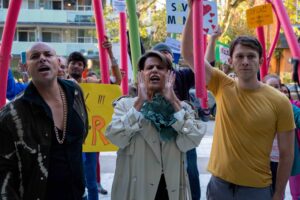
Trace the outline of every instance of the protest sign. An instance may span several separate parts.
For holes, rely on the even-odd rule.
[[[229,52],[229,46],[220,42],[217,42],[216,47],[216,61],[221,63],[224,64],[228,64],[228,61],[230,57]]]
[[[259,27],[264,25],[268,25],[273,23],[273,14],[272,5],[270,4],[263,4],[265,5],[256,6],[252,8],[247,10],[246,13],[247,19],[247,23],[249,28],[254,28]]]
[[[187,18],[188,11],[189,9],[187,0],[167,0],[166,8],[167,10],[167,32],[172,33],[182,33],[183,28]],[[212,1],[203,1],[203,28],[204,34],[212,34],[218,25],[217,8],[216,2]]]
[[[88,113],[89,123],[89,130],[88,135],[83,146],[83,151],[86,152],[112,151],[116,151],[117,147],[110,142],[104,135],[106,129],[112,118],[113,110],[112,102],[121,96],[121,91],[119,85],[85,83],[80,84],[80,85],[84,93],[84,97]]]
[[[114,10],[118,11],[119,12],[125,12],[126,10],[126,1],[124,0],[114,0],[113,2],[113,6]]]

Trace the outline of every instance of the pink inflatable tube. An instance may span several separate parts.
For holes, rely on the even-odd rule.
[[[258,35],[258,40],[259,40],[262,46],[262,50],[263,50],[262,52],[263,62],[260,68],[260,80],[264,80],[263,79],[268,73],[267,58],[266,51],[266,47],[264,33],[264,29],[263,27],[259,27],[256,29],[257,37]]]
[[[122,80],[121,86],[123,95],[128,95],[128,90],[129,92],[128,85],[128,71],[127,48],[127,44],[126,25],[126,14],[125,12],[121,12],[119,13],[120,23],[120,37],[121,55],[121,68],[125,74],[125,75]]]
[[[105,40],[105,30],[102,6],[102,0],[93,0],[94,9],[96,24],[98,40],[99,51],[100,69],[101,73],[101,77],[102,83],[107,84],[111,83],[110,82],[109,73],[108,56],[105,48],[102,47],[102,44]]]
[[[285,35],[288,43],[291,50],[292,56],[297,59],[300,59],[300,51],[299,44],[298,44],[296,36],[293,30],[288,16],[282,1],[276,0],[277,1],[273,1],[274,8],[277,10],[278,17],[284,30]],[[299,65],[298,68],[298,74],[300,77],[300,67]],[[299,64],[300,65],[300,61]]]
[[[2,43],[0,51],[0,87],[1,85],[0,94],[0,108],[1,108],[5,105],[6,101],[6,94],[7,82],[8,70],[10,63],[11,56],[11,52],[17,21],[22,2],[22,0],[11,0],[9,4],[9,6],[6,19],[2,37]]]
[[[194,0],[193,3],[193,38],[194,46],[193,44],[194,56],[194,62],[195,84],[195,91],[196,97],[201,98],[202,108],[208,108],[207,97],[205,73],[204,56],[204,48],[205,50],[203,31],[203,1],[201,0]]]

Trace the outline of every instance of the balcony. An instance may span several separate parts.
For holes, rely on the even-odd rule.
[[[56,50],[57,55],[66,56],[68,56],[71,52],[75,51],[79,51],[81,52],[88,57],[94,58],[92,57],[98,57],[98,51],[97,44],[95,43],[47,43]],[[22,52],[27,50],[36,42],[13,42],[12,53],[14,55],[18,55]]]
[[[18,19],[18,23],[26,24],[39,23],[44,24],[42,23],[51,24],[72,24],[89,25],[93,25],[95,24],[94,19],[94,15],[93,11],[76,11],[58,10],[28,9],[21,9]],[[0,23],[6,22],[5,21],[7,13],[7,9],[0,9]]]

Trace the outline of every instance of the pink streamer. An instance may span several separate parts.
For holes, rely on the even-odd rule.
[[[122,80],[121,86],[123,95],[128,95],[128,90],[129,92],[128,85],[128,71],[127,48],[127,43],[126,24],[126,14],[125,12],[121,12],[119,13],[120,23],[120,37],[121,55],[121,68],[125,74],[125,75]]]
[[[99,52],[100,67],[101,75],[101,79],[102,83],[107,84],[109,84],[110,83],[109,72],[108,57],[106,49],[102,47],[102,45],[105,40],[105,29],[102,6],[102,0],[93,0],[94,9],[96,24],[98,40]]]
[[[266,2],[271,3],[273,10],[274,14],[275,13],[277,21],[276,33],[274,38],[270,49],[268,54],[267,61],[267,67],[271,66],[270,65],[271,58],[273,54],[276,47],[277,43],[279,39],[280,31],[281,24],[279,18],[278,19],[278,14],[274,6],[274,5],[271,0],[267,0]]]
[[[284,30],[285,35],[288,43],[291,50],[292,56],[297,59],[300,59],[300,50],[299,45],[297,41],[297,39],[292,27],[288,16],[282,1],[278,1],[280,0],[276,1],[273,1],[273,5],[274,5],[276,12],[277,10],[278,17],[281,23]],[[300,78],[300,67],[299,65],[298,67],[298,74]],[[299,64],[300,65],[300,61]]]
[[[204,58],[204,50],[203,43],[204,45],[203,22],[203,0],[194,0],[193,3],[193,39],[194,61],[195,83],[195,91],[196,97],[201,98],[202,108],[203,108],[207,109],[208,107],[207,95],[206,86]]]
[[[266,52],[266,47],[264,33],[264,28],[262,27],[257,27],[256,31],[258,38],[258,39],[260,42],[262,46],[262,52],[263,62],[260,68],[260,80],[264,80],[263,79],[268,73],[267,59]]]
[[[10,61],[11,57],[10,57],[16,26],[18,17],[22,2],[22,0],[11,0],[9,4],[8,12],[7,15],[3,32],[2,39],[2,43],[0,51],[0,87],[1,85],[0,94],[0,108],[2,108],[6,103],[6,95],[7,83],[8,69],[10,65]]]
[[[204,52],[204,56],[207,49],[207,35],[205,34],[203,34],[203,42]]]

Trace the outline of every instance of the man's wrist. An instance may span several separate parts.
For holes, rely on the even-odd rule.
[[[112,57],[111,60],[112,66],[118,66],[118,60],[114,57]]]

